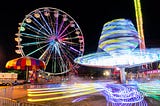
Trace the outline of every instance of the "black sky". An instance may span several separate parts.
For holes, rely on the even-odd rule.
[[[29,14],[32,11],[38,8],[45,7],[52,7],[57,8],[64,11],[74,18],[75,20],[79,25],[84,35],[85,43],[85,54],[91,53],[96,51],[97,47],[97,45],[101,32],[104,23],[105,23],[114,19],[120,18],[124,18],[129,19],[136,25],[136,20],[135,13],[134,4],[133,0],[98,0],[100,1],[94,0],[60,0],[10,0],[5,0],[0,5],[0,38],[0,71],[5,69],[4,68],[6,63],[8,60],[21,56],[19,55],[18,55],[14,52],[16,48],[16,43],[14,40],[15,36],[15,32],[16,34],[18,30],[18,23],[19,23],[24,19],[25,15]],[[142,11],[143,15],[143,24],[146,43],[146,46],[150,47],[150,44],[160,42],[160,28],[159,30],[160,18],[159,13],[160,7],[158,1],[159,0],[141,0]]]

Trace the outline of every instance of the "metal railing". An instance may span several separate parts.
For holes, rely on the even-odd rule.
[[[49,106],[45,104],[39,104],[26,102],[25,100],[21,99],[14,100],[11,95],[12,94],[14,89],[18,89],[16,87],[12,86],[7,86],[9,87],[4,87],[0,88],[0,106]],[[21,89],[26,89],[26,86],[21,86],[20,85]]]

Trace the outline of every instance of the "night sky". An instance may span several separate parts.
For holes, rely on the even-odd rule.
[[[1,35],[0,42],[0,71],[5,69],[5,65],[8,60],[19,57],[21,56],[15,53],[16,45],[17,45],[15,41],[14,42],[15,35],[18,31],[18,23],[19,23],[26,17],[24,16],[28,14],[32,11],[38,8],[46,7],[50,7],[57,8],[64,11],[70,15],[77,22],[81,29],[84,35],[85,43],[85,54],[91,53],[96,51],[98,45],[98,41],[102,30],[103,24],[114,19],[123,18],[130,19],[136,27],[136,20],[135,13],[134,4],[133,0],[98,0],[100,1],[94,0],[60,0],[10,0],[5,0],[0,5],[0,37]],[[141,0],[141,4],[143,16],[143,22],[144,32],[146,43],[146,47],[150,47],[154,44],[156,44],[160,43],[160,31],[159,27],[160,21],[160,17],[159,13],[160,7],[158,1],[159,0]]]

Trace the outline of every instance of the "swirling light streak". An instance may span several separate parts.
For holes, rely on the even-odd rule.
[[[92,95],[84,95],[86,96],[82,96],[73,100],[72,103],[79,102],[85,99],[86,99]]]
[[[87,66],[100,67],[132,67],[138,65],[149,63],[156,62],[154,61],[159,61],[160,59],[160,50],[159,48],[156,48],[152,49],[146,49],[144,53],[139,52],[141,51],[136,50],[129,54],[116,56],[113,57],[108,54],[105,52],[100,52],[88,54],[77,58],[74,60],[75,62],[81,65]]]
[[[72,97],[86,95],[102,91],[103,90],[99,84],[91,83],[83,83],[85,84],[81,84],[65,85],[67,86],[60,88],[62,87],[52,88],[50,89],[51,88],[46,88],[42,89],[44,88],[36,89],[28,89],[28,97],[31,97],[27,99],[28,101],[33,102],[46,101],[60,99]],[[48,92],[49,89],[49,93]]]
[[[118,84],[108,84],[104,85],[100,85],[98,88],[104,89],[101,92],[102,95],[106,98],[106,102],[107,106],[123,106],[121,105],[130,106],[134,106],[132,105],[141,106],[146,106],[148,105],[146,101],[144,100],[144,96],[135,88],[128,86],[126,86]],[[73,103],[81,101],[93,95],[86,95],[88,96],[83,96],[75,99],[71,102]]]
[[[116,103],[108,102],[107,101],[106,106],[148,106],[147,102],[144,100],[143,101],[136,103]]]
[[[51,88],[50,87],[44,88],[36,88],[38,89],[35,88],[27,89],[28,93],[31,93],[29,92],[34,93],[45,92],[58,91],[64,91],[64,89],[73,89],[73,90],[80,88],[84,88],[92,86],[91,84],[88,84],[84,86],[83,84],[74,84],[69,86],[65,84],[63,84],[59,87],[55,87]],[[52,86],[51,85],[51,87],[52,87]],[[77,87],[78,87],[79,88],[77,88]]]
[[[36,102],[43,101],[47,101],[54,100],[67,98],[72,97],[80,96],[89,94],[98,92],[101,90],[97,91],[99,90],[89,90],[91,91],[87,91],[74,94],[67,95],[54,97],[49,98],[51,97],[46,98],[48,97],[44,98],[36,99],[37,98],[34,99],[33,97],[28,99],[27,100],[31,102]]]
[[[133,51],[138,45],[140,41],[140,36],[139,38],[138,33],[135,28],[131,20],[120,18],[122,19],[115,19],[111,21],[104,24],[101,35],[99,41],[98,45],[98,49],[102,50],[108,53],[112,56],[116,56],[120,54],[127,54]]]
[[[27,95],[29,96],[33,96],[31,97],[36,96],[44,96],[48,95],[61,94],[67,94],[78,93],[92,90],[95,90],[95,88],[91,87],[86,87],[88,88],[80,89],[69,89],[66,91],[57,92],[56,90],[56,93],[53,89],[53,91],[49,91],[52,93],[44,92],[43,91],[41,92],[42,91],[36,92],[40,94],[32,94],[32,92],[29,92],[31,93]],[[42,93],[43,93],[43,94],[42,95]]]
[[[104,91],[102,92],[104,96],[105,95],[107,101],[114,103],[135,103],[143,101],[144,99],[143,95],[138,91],[135,89],[130,87],[126,87],[122,85],[114,84],[112,85],[108,85]]]
[[[103,83],[100,82],[96,83],[87,83],[69,84],[65,84],[61,86],[53,88],[36,88],[28,89],[28,97],[27,101],[32,102],[50,101],[53,100],[62,99],[72,97],[82,96],[82,97],[74,99],[72,102],[73,103],[81,101],[93,95],[90,94],[97,93],[102,93],[105,98],[106,98],[107,104],[112,104],[112,106],[116,106],[123,105],[132,106],[132,104],[138,104],[138,106],[147,106],[147,104],[144,100],[144,96],[135,88],[126,86],[119,84],[109,84],[102,82]]]
[[[137,84],[139,91],[143,93],[146,97],[150,97],[156,99],[156,100],[160,100],[160,81],[159,80],[155,80],[157,81],[153,81],[144,83],[137,83]]]

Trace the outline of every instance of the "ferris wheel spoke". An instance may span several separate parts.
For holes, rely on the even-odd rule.
[[[39,59],[43,60],[46,64],[47,66],[48,64],[51,59],[52,54],[47,51],[45,51],[40,57]]]
[[[69,47],[70,49],[79,54],[80,53],[82,52],[72,47]]]
[[[58,30],[58,34],[57,35],[59,35],[59,33],[60,33],[62,28],[64,24],[64,20],[63,19]]]
[[[60,39],[64,39],[64,36],[66,39],[67,36],[75,32],[77,29],[75,29],[71,31],[66,33],[67,34],[65,34],[57,37]]]
[[[50,33],[55,35],[55,31],[53,27],[54,27],[53,22],[53,21],[50,16],[47,16],[48,24],[47,22],[50,32]]]
[[[48,18],[48,23],[51,29],[50,29],[52,34],[56,35],[55,32],[56,34],[55,29],[54,21],[55,21],[53,17],[53,20],[50,14],[47,18]]]
[[[77,42],[65,41],[62,42],[68,44],[66,45],[78,46],[80,44]]]
[[[36,39],[38,38],[43,39],[47,39],[47,37],[43,36],[41,36],[33,34],[25,33],[21,33],[23,37],[31,38]]]
[[[41,44],[45,44],[49,42],[47,41],[40,41],[42,42],[38,41],[36,42],[24,43],[20,44],[23,46],[31,46]]]
[[[55,54],[58,54],[56,55],[57,59],[56,57],[56,63],[57,63],[59,64],[54,64],[54,68],[57,66],[59,66],[61,72],[60,72],[61,74],[63,70],[64,72],[66,69],[65,70],[66,66],[66,60],[65,62],[64,57],[61,56],[63,56],[62,51],[61,53],[59,47],[56,47],[55,51],[56,49]],[[56,68],[56,70],[57,70],[57,69]]]
[[[64,65],[65,63],[65,62],[63,58],[61,56],[63,56],[67,57],[65,52],[64,49],[62,49],[61,47],[57,49],[60,49],[58,51],[59,57],[61,57],[61,59],[63,63]],[[70,59],[66,58],[64,59],[68,60]]]
[[[55,33],[57,37],[58,35],[58,26],[59,26],[58,22],[59,12],[57,11],[55,11],[54,17],[56,18],[55,21]]]
[[[25,25],[27,29],[39,35],[42,35],[40,34],[47,36],[48,38],[49,35],[44,32],[40,29],[38,29],[35,27],[28,24]]]
[[[36,18],[32,16],[30,17],[35,21],[33,23],[40,29],[42,29],[49,34],[51,33],[49,32],[48,31],[37,19],[38,18]]]
[[[54,73],[58,72],[56,70],[58,69],[56,68],[59,63],[57,62],[57,58],[56,51],[54,51],[55,48],[52,49],[53,53],[53,54],[51,58],[52,58],[51,62],[52,72]]]
[[[70,62],[75,58],[71,53],[65,53],[64,56],[67,62],[68,65],[69,62],[72,63],[74,62]]]
[[[60,46],[60,49],[62,53],[60,54],[64,55],[67,61],[72,60],[75,58],[75,55],[73,55],[73,51],[71,50],[70,49],[70,48],[62,46],[61,48]],[[76,55],[78,54],[77,52]],[[65,49],[64,50],[64,48],[65,48]]]
[[[66,42],[70,42],[74,40],[77,40],[79,42],[81,40],[79,36],[75,36],[71,37],[65,37],[60,39],[65,42],[66,40]]]
[[[79,36],[75,36],[73,37],[66,37],[62,39],[64,40],[70,40],[79,39]]]
[[[39,59],[47,61],[46,60],[46,58],[50,57],[51,53],[52,55],[52,49],[51,51],[52,45],[49,45],[44,51],[40,57],[39,58]]]
[[[82,52],[80,50],[75,48],[72,46],[67,45],[67,46],[64,44],[62,44],[63,48],[67,48],[65,50],[69,51],[71,53],[76,53],[77,55]]]
[[[70,27],[71,23],[67,25],[64,29],[58,36],[59,37],[61,37],[64,32]]]
[[[25,55],[28,56],[29,56],[36,53],[37,52],[41,50],[47,46],[49,45],[47,44],[43,46]]]
[[[53,74],[54,73],[58,72],[55,70],[57,69],[56,66],[57,66],[56,62],[57,64],[56,60],[52,60],[52,67],[51,65],[52,69]]]
[[[45,25],[43,26],[47,26],[47,28],[48,28],[50,32],[49,33],[47,29],[46,30],[49,34],[52,34],[52,32],[51,28],[48,23],[44,17],[41,12],[39,12],[42,18],[42,20],[45,22],[41,22]]]
[[[61,69],[61,73],[64,69],[65,72],[66,68],[65,70],[66,66],[66,62],[62,59],[64,58],[60,57],[59,66],[62,66],[59,68],[63,68]]]

